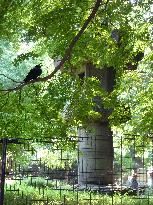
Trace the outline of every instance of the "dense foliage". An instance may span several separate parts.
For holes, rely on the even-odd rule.
[[[125,124],[133,131],[148,134],[152,133],[152,101],[151,97],[152,89],[151,77],[152,65],[151,61],[153,57],[151,43],[152,45],[152,30],[151,1],[144,2],[139,0],[134,2],[125,0],[124,1],[118,0],[112,1],[106,0],[100,1],[86,0],[88,1],[64,0],[51,1],[47,0],[24,1],[18,0],[16,1],[11,0],[7,1],[1,1],[0,35],[1,45],[1,75],[1,86],[2,88],[0,104],[1,108],[0,115],[0,131],[1,137],[45,138],[46,137],[62,139],[61,143],[65,145],[70,142],[69,135],[75,135],[75,127],[86,122],[89,118],[96,119],[100,117],[98,113],[92,111],[93,103],[93,97],[98,95],[103,97],[105,107],[115,109],[110,118],[112,125],[118,126],[122,125],[125,130]],[[113,66],[116,70],[116,85],[112,94],[107,94],[101,89],[97,80],[93,78],[85,80],[84,85],[76,75],[87,62],[92,62],[96,67],[100,68]],[[63,59],[66,50],[72,41],[84,24],[95,6],[95,2],[102,3],[88,25],[84,32],[74,44],[61,68],[53,77],[49,75],[53,69],[51,59]],[[14,81],[22,81],[29,68],[41,61],[43,64],[43,76],[48,76],[45,82],[30,83],[18,89],[14,88],[19,84]],[[139,63],[137,71],[124,71],[129,68],[136,64],[135,57],[139,52],[144,52],[144,59]],[[113,30],[121,31],[118,34],[119,41],[113,38],[111,34]],[[10,88],[15,90],[3,91]]]

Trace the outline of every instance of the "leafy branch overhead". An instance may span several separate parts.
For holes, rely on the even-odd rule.
[[[12,1],[7,7],[8,0],[1,5],[0,36],[0,54],[1,58],[0,73],[1,86],[0,91],[0,105],[1,109],[0,116],[0,135],[3,137],[7,136],[32,137],[42,138],[49,137],[68,139],[67,135],[73,132],[75,127],[90,119],[99,119],[101,116],[94,112],[93,108],[94,104],[93,100],[96,95],[102,98],[101,104],[107,109],[114,108],[110,120],[114,126],[128,127],[134,126],[137,133],[140,129],[140,126],[143,130],[152,131],[152,82],[152,77],[148,74],[152,72],[152,27],[150,7],[150,3],[143,3],[143,1],[134,1],[120,0],[88,0],[84,1],[68,0],[59,0],[55,1],[41,0],[34,0],[25,2],[18,0]],[[115,79],[116,84],[112,93],[107,93],[102,90],[98,80],[94,78],[85,78],[82,82],[76,74],[82,72],[87,63],[91,63],[97,68],[113,68],[116,74]],[[37,78],[26,78],[28,70],[41,63],[44,77],[40,77],[41,69]],[[52,65],[52,59],[60,59],[59,63],[54,69]],[[57,72],[64,69],[64,72]],[[145,123],[149,118],[149,122]]]
[[[88,26],[89,24],[95,16],[102,2],[102,0],[96,0],[96,2],[93,8],[91,13],[84,23],[82,27],[78,33],[72,40],[65,52],[64,56],[63,57],[60,61],[59,65],[56,66],[52,73],[47,76],[42,78],[38,78],[33,80],[31,80],[25,83],[22,83],[18,86],[17,87],[4,90],[0,90],[3,91],[12,91],[19,90],[23,87],[29,84],[36,82],[42,82],[46,81],[50,79],[59,71],[66,61],[67,61],[71,58],[71,54],[75,45],[79,40],[82,35]],[[107,6],[107,3],[110,1],[107,1],[106,4]]]

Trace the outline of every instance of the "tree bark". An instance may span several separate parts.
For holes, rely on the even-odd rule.
[[[111,112],[110,110],[107,110],[102,107],[100,109],[98,104],[98,110],[96,107],[92,108],[98,112],[102,112],[104,116],[99,122],[88,122],[88,128],[84,129],[85,128],[78,128],[79,144],[79,149],[78,178],[78,183],[86,185],[87,184],[100,184],[105,185],[112,184],[113,182],[113,137],[111,129],[108,121],[108,117]],[[89,77],[93,76],[98,78],[100,80],[102,88],[109,92],[111,92],[115,83],[115,72],[113,68],[97,69],[92,65],[88,63],[85,73],[85,77]],[[98,97],[94,99],[96,101]]]
[[[78,131],[79,135],[79,176],[78,178],[79,184],[104,184],[102,185],[112,184],[113,182],[113,144],[112,133],[108,125],[109,124],[101,123],[103,124],[97,123],[91,123],[93,124],[89,124],[89,130],[81,129],[81,127]]]

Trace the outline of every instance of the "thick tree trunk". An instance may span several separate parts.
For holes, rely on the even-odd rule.
[[[113,146],[112,133],[108,125],[109,124],[101,123],[103,124],[97,123],[96,123],[89,124],[89,130],[82,129],[80,128],[78,132],[79,134],[79,176],[78,178],[79,184],[101,184],[105,185],[114,183],[113,182],[113,172],[112,174],[113,168]]]
[[[110,114],[110,110],[107,110],[102,107],[99,110],[99,105],[93,108],[96,111],[103,113],[104,117],[101,121],[92,123],[90,121],[88,124],[88,128],[84,129],[85,128],[78,128],[79,142],[79,151],[78,180],[78,184],[100,184],[107,185],[113,183],[113,139],[111,130],[109,126],[108,119],[108,115]],[[109,92],[113,90],[115,79],[115,73],[113,68],[100,69],[96,69],[90,64],[88,64],[85,73],[85,77],[89,77],[94,76],[98,78],[101,82],[102,88]],[[94,100],[99,104],[98,96]]]

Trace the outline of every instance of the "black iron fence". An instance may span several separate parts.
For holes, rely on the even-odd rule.
[[[144,138],[144,139],[140,136],[115,136],[113,147],[114,151],[113,170],[109,174],[111,174],[113,179],[113,184],[107,184],[89,183],[79,184],[78,181],[79,175],[81,171],[78,167],[79,159],[82,153],[77,150],[71,153],[61,149],[55,149],[50,141],[36,141],[29,139],[1,139],[1,151],[2,155],[1,160],[1,176],[0,205],[36,205],[34,204],[42,205],[61,204],[65,205],[74,204],[74,205],[81,204],[90,205],[100,204],[117,205],[121,204],[126,205],[141,204],[146,205],[153,204],[153,188],[152,151],[153,149],[152,138],[148,139]],[[9,148],[13,146],[16,146],[16,153],[19,149],[21,156],[13,155]],[[20,159],[18,160],[13,156],[16,156]]]

